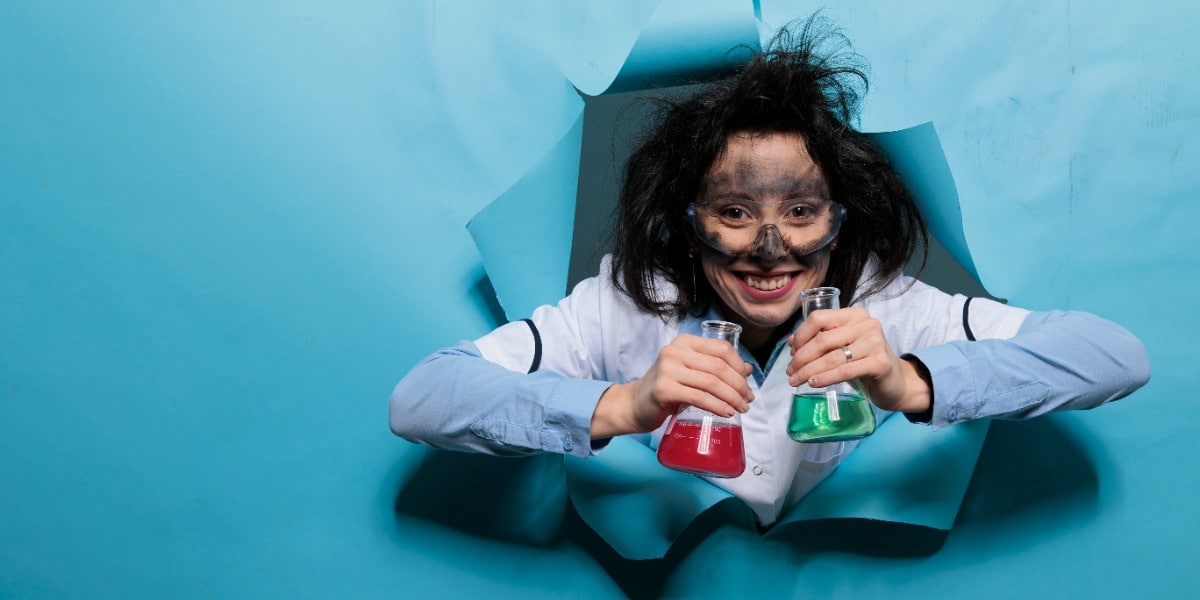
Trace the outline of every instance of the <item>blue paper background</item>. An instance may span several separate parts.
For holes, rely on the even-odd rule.
[[[1018,424],[994,423],[959,522],[934,554],[837,552],[719,524],[664,561],[639,567],[615,562],[576,537],[479,535],[458,521],[421,518],[397,509],[397,498],[436,482],[459,484],[491,463],[438,461],[387,432],[385,398],[396,378],[431,349],[486,332],[502,318],[465,223],[534,168],[575,124],[583,104],[568,80],[611,81],[657,7],[642,2],[440,3],[210,3],[164,7],[127,2],[86,5],[18,0],[0,4],[0,540],[0,597],[301,597],[489,594],[495,597],[619,597],[632,589],[666,593],[843,596],[1185,595],[1200,583],[1194,564],[1197,417],[1188,400],[1185,362],[1198,321],[1192,303],[1200,187],[1200,50],[1191,3],[1019,2],[989,8],[952,2],[846,2],[828,10],[873,66],[873,86],[860,126],[876,132],[935,122],[962,200],[963,226],[979,273],[990,291],[1028,308],[1083,308],[1117,320],[1142,337],[1150,351],[1155,379],[1134,397],[1100,410]],[[487,488],[449,509],[485,512],[532,504],[520,491]],[[765,31],[816,8],[807,2],[762,2]],[[516,480],[545,481],[554,468],[535,462],[506,464]],[[542,525],[554,526],[563,493],[546,487]],[[754,14],[750,3],[718,2],[726,11]]]

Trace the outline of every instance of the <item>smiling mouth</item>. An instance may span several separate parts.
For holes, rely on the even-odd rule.
[[[745,274],[742,278],[748,286],[754,289],[768,292],[780,289],[788,285],[794,275],[790,274],[786,274],[764,277]]]

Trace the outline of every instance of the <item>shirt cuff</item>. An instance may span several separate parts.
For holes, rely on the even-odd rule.
[[[900,358],[910,363],[929,387],[929,392],[930,404],[927,409],[919,413],[903,413],[905,417],[910,423],[926,425],[931,423],[935,401],[935,394],[933,384],[933,380],[929,370],[923,362],[913,354],[903,354]]]
[[[563,379],[562,402],[556,402],[547,409],[547,425],[561,427],[562,443],[562,452],[585,458],[593,455],[607,446],[608,440],[591,440],[591,421],[600,397],[612,384],[608,381]]]
[[[540,382],[523,388],[519,393],[528,393],[538,399],[534,403],[541,404],[541,418],[532,417],[518,421],[511,413],[502,417],[486,416],[477,419],[471,426],[471,431],[477,436],[501,444],[556,453],[573,455],[586,458],[603,448],[603,444],[593,444],[590,430],[591,420],[600,396],[611,384],[603,381],[566,378],[553,373],[539,372],[526,376]]]
[[[953,344],[945,344],[926,348],[910,353],[928,369],[931,381],[937,391],[933,401],[933,410],[929,425],[936,429],[975,418],[980,404],[976,396],[973,373],[968,358]]]

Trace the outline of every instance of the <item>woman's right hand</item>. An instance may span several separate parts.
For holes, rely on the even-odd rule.
[[[682,333],[660,351],[654,363],[642,378],[628,383],[611,385],[602,395],[592,418],[591,431],[593,439],[601,439],[623,434],[653,432],[683,404],[691,405],[728,418],[737,412],[746,412],[753,397],[747,378],[753,370],[728,342]]]

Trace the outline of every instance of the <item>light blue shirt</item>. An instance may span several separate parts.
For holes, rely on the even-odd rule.
[[[415,366],[397,385],[390,399],[390,426],[398,436],[433,447],[508,456],[547,452],[587,457],[601,451],[607,440],[591,440],[590,420],[601,395],[612,384],[638,379],[647,370],[662,347],[680,333],[698,333],[700,316],[668,321],[641,312],[602,276],[584,282],[558,305],[539,308],[530,321],[509,323],[483,338],[438,351]],[[896,353],[916,357],[929,371],[935,397],[929,427],[940,428],[979,418],[1023,419],[1059,410],[1089,409],[1127,395],[1149,381],[1149,364],[1144,346],[1123,327],[1084,312],[1031,312],[976,298],[964,320],[967,300],[904,278],[860,304],[884,324],[885,334]],[[831,471],[855,445],[796,444],[785,437],[786,417],[782,404],[764,399],[780,395],[785,347],[782,339],[768,364],[761,369],[743,347],[742,355],[755,368],[751,383],[757,398],[745,415],[748,464],[764,466],[756,474],[713,482],[748,502],[764,523],[771,523],[781,511],[785,496],[794,503]],[[642,434],[641,440],[652,447],[658,438]],[[970,341],[964,322],[978,339]]]

